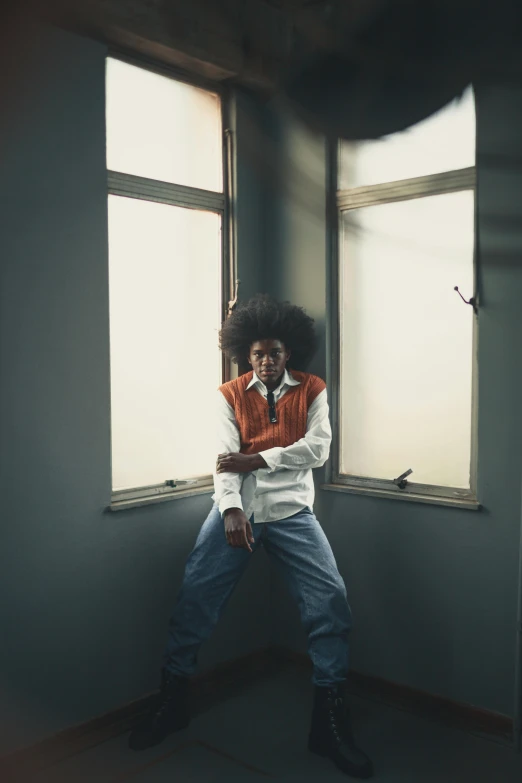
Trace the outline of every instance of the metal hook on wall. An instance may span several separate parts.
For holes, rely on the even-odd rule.
[[[475,297],[473,297],[468,300],[464,298],[459,290],[458,286],[455,286],[454,289],[465,303],[472,306],[475,314],[479,313],[478,312],[477,301]]]

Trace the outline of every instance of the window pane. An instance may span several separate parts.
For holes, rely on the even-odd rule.
[[[410,128],[375,141],[356,143],[343,142],[341,149],[340,189],[383,183],[475,166],[475,110],[473,92],[471,86],[465,92],[461,100],[457,99],[435,114]]]
[[[473,310],[453,291],[456,284],[467,298],[472,295],[473,275],[474,192],[468,191],[352,210],[342,214],[341,395],[341,473],[392,480],[412,467],[411,482],[466,488],[470,487],[470,462],[472,383],[472,342]]]
[[[113,486],[115,490],[160,483],[172,479],[212,473],[215,458],[213,438],[207,436],[214,431],[215,390],[221,382],[221,356],[218,346],[218,333],[221,323],[221,254],[220,215],[116,196],[109,196],[109,243]]]
[[[213,191],[223,191],[222,159],[221,105],[218,95],[117,60],[107,58],[106,87],[107,166],[110,170]]]

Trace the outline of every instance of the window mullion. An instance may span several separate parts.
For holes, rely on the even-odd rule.
[[[476,181],[476,171],[474,166],[470,168],[438,174],[350,189],[337,191],[337,205],[340,210],[353,209],[368,206],[429,196],[461,191],[475,188]]]
[[[225,198],[223,193],[204,190],[187,186],[169,183],[119,172],[107,171],[108,190],[110,194],[168,204],[188,208],[219,212],[224,211]]]

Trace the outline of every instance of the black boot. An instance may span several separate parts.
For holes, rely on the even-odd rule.
[[[315,686],[314,704],[313,713],[308,745],[310,751],[319,755],[329,757],[340,770],[351,776],[365,779],[373,776],[373,766],[370,760],[355,744],[352,731],[349,713],[342,691],[341,687],[323,687]]]
[[[188,727],[190,720],[190,713],[188,699],[188,678],[175,675],[163,670],[160,693],[154,706],[131,733],[129,739],[129,747],[133,750],[142,750],[160,743],[172,732]]]

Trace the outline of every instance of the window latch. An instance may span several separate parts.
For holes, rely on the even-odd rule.
[[[178,485],[193,484],[197,483],[197,479],[193,479],[195,480],[166,480],[165,485],[172,488],[176,488]]]
[[[407,475],[408,476],[413,473],[412,469],[409,469],[397,478],[393,480],[393,483],[399,487],[397,488],[404,489],[408,483],[407,479]]]

